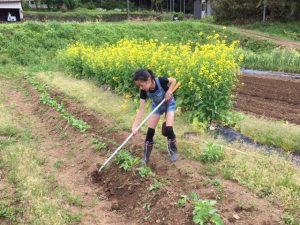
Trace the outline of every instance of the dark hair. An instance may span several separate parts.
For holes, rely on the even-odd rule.
[[[134,74],[133,80],[136,81],[140,80],[141,81],[147,81],[149,77],[154,80],[155,79],[155,75],[154,74],[151,70],[147,69],[139,69],[141,70],[137,70]]]

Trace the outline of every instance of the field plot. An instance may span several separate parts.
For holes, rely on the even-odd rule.
[[[153,159],[154,163],[150,164],[151,169],[155,174],[155,178],[150,177],[142,178],[136,167],[126,172],[114,163],[106,170],[102,176],[95,175],[95,162],[106,157],[106,151],[96,152],[92,139],[98,139],[107,144],[107,148],[112,149],[126,137],[126,133],[122,131],[111,132],[111,121],[84,107],[77,102],[68,98],[56,91],[51,91],[51,95],[56,97],[65,102],[65,108],[94,127],[85,135],[70,127],[67,122],[60,117],[59,113],[47,106],[42,105],[39,100],[39,94],[30,84],[23,82],[21,91],[15,82],[1,79],[1,86],[7,107],[14,105],[12,115],[18,119],[26,118],[33,123],[30,131],[39,145],[38,157],[46,159],[45,166],[46,172],[55,175],[55,182],[58,187],[65,188],[72,191],[77,198],[72,198],[66,193],[60,205],[80,214],[82,224],[151,224],[155,223],[162,224],[193,224],[193,202],[202,199],[218,200],[216,207],[224,220],[225,224],[233,223],[238,224],[280,224],[280,215],[284,213],[282,208],[275,205],[271,207],[267,201],[256,196],[245,188],[232,181],[213,176],[209,176],[195,172],[205,168],[200,163],[183,160],[172,166],[168,161],[166,153],[156,152]],[[141,155],[142,136],[138,136],[127,148],[133,155]],[[186,202],[180,203],[180,199],[184,199],[188,196]]]
[[[300,81],[296,79],[288,78],[280,78],[272,76],[244,75],[239,78],[240,82],[244,83],[244,86],[240,88],[237,95],[235,107],[239,110],[282,120],[288,121],[296,124],[300,124]]]

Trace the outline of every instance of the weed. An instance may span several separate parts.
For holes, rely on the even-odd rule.
[[[33,160],[40,166],[43,166],[46,162],[46,158],[45,157],[41,158],[42,157],[33,156]]]
[[[148,189],[149,192],[160,189],[161,187],[161,183],[155,179],[154,180],[154,181],[150,186]]]
[[[146,222],[147,222],[151,220],[151,216],[146,216],[142,219]]]
[[[238,205],[235,209],[235,210],[242,211],[252,211],[254,210],[256,205],[255,202],[251,201],[247,204],[247,203],[240,201],[239,200]]]
[[[215,142],[210,142],[207,144],[207,148],[200,154],[199,159],[201,162],[205,163],[209,163],[221,161],[223,159],[224,159],[225,154],[224,150],[222,146],[214,143]]]
[[[190,197],[191,201],[197,201],[198,199],[197,193],[193,191],[193,192],[190,193]]]
[[[54,164],[54,168],[56,169],[60,169],[62,165],[63,161],[61,159],[57,159]]]
[[[267,186],[263,187],[262,187],[257,194],[258,197],[262,198],[268,196],[273,192],[271,187]]]
[[[17,173],[15,169],[12,169],[9,173],[7,179],[8,177],[8,181],[11,183],[16,184],[17,182],[17,174],[15,173]]]
[[[209,224],[222,225],[224,224],[221,217],[218,213],[218,212],[214,207],[214,206],[216,203],[216,201],[210,200],[198,200],[194,202],[193,219],[194,223],[199,224]]]
[[[282,217],[283,220],[286,225],[300,225],[300,221],[298,220],[297,219],[297,218],[291,215],[287,212],[285,212]]]
[[[234,173],[234,167],[231,163],[227,163],[222,170],[222,177],[227,180],[229,180],[233,179]]]
[[[46,110],[44,108],[40,107],[38,110],[38,112],[42,114],[45,113]]]
[[[147,210],[149,212],[151,209],[151,204],[149,203],[145,203],[143,206],[143,208]]]
[[[209,165],[199,170],[199,173],[205,175],[212,176],[216,176],[219,172],[217,168],[218,167],[213,166],[215,165],[210,164]]]
[[[142,178],[145,178],[149,176],[154,177],[155,175],[151,170],[151,168],[146,166],[142,166],[144,167],[141,167],[138,169],[139,173]]]
[[[16,221],[15,212],[13,211],[16,211],[12,208],[7,206],[8,205],[1,204],[0,207],[0,218],[3,217],[7,218],[12,221]]]
[[[63,191],[63,196],[65,196],[69,204],[77,206],[82,206],[83,202],[80,196],[76,196],[70,192],[68,191]]]
[[[224,192],[224,186],[220,185],[218,186],[217,187],[217,191],[216,189],[217,193],[216,198],[214,199],[218,200],[221,200],[223,198]]]
[[[73,214],[66,212],[65,219],[66,221],[71,223],[74,222],[78,222],[78,224],[81,220],[83,216],[83,214],[81,213]]]
[[[186,203],[189,199],[190,198],[186,195],[181,195],[181,198],[178,200],[177,205],[178,207],[182,207],[185,206]]]
[[[251,211],[255,209],[256,205],[255,203],[256,202],[250,201],[248,205],[250,210],[251,210]]]
[[[221,186],[221,184],[220,180],[214,179],[205,179],[207,180],[203,180],[202,183],[204,186],[212,185],[215,186]]]

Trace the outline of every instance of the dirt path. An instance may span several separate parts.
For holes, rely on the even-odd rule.
[[[260,33],[261,32],[250,31],[252,30],[238,29],[237,27],[237,31],[248,36],[249,36],[255,37],[259,39],[269,40],[281,46],[289,47],[294,48],[298,50],[300,50],[300,42],[288,40],[281,38],[278,37],[273,35]]]
[[[253,113],[255,114],[282,120],[285,120],[296,124],[300,124],[300,80],[289,78],[276,77],[272,76],[248,75],[242,75],[240,78],[240,82],[244,83],[244,87],[242,85],[238,91],[237,96],[235,101],[235,105],[236,109],[241,111]]]
[[[205,167],[200,163],[182,159],[174,165],[170,163],[168,155],[159,151],[154,150],[150,166],[156,175],[156,179],[163,185],[156,191],[148,191],[149,186],[153,183],[153,179],[142,179],[137,172],[124,172],[117,166],[112,163],[109,168],[100,177],[95,174],[95,165],[99,160],[103,162],[107,155],[105,151],[97,152],[91,142],[92,138],[100,138],[108,144],[108,149],[114,150],[118,144],[113,142],[121,143],[127,136],[128,132],[111,130],[114,121],[102,117],[92,110],[84,108],[80,103],[71,100],[56,92],[51,94],[64,101],[68,111],[88,122],[93,127],[89,132],[80,133],[69,126],[56,111],[39,103],[39,93],[27,83],[0,80],[7,83],[5,91],[7,102],[15,105],[15,116],[29,118],[32,122],[32,132],[34,136],[38,137],[41,157],[48,157],[45,170],[54,173],[59,186],[66,187],[83,199],[83,205],[79,207],[72,206],[71,210],[83,212],[82,224],[186,224],[192,224],[192,204],[187,203],[185,207],[176,207],[177,202],[182,194],[190,194],[193,190],[200,199],[215,199],[219,201],[216,206],[226,224],[260,224],[271,225],[282,224],[280,217],[283,213],[283,209],[275,205],[270,206],[269,201],[257,197],[245,188],[232,181],[224,180],[218,176],[207,176],[200,172]],[[134,155],[141,156],[144,137],[138,134],[127,147]],[[210,179],[220,179],[221,185],[217,186],[204,184],[203,181]],[[53,165],[58,159],[62,160],[62,166],[57,170],[53,170]],[[16,88],[16,85],[21,85],[28,91],[28,95]]]

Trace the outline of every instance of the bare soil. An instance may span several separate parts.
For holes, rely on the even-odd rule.
[[[185,225],[192,224],[192,213],[193,207],[189,202],[183,207],[177,207],[177,202],[182,194],[189,194],[194,190],[200,199],[220,199],[216,206],[226,224],[254,225],[258,224],[271,225],[283,224],[280,218],[283,213],[283,208],[276,204],[272,204],[265,199],[258,197],[246,188],[234,181],[224,180],[217,176],[207,176],[199,172],[206,166],[201,163],[184,159],[183,154],[184,149],[179,149],[181,158],[176,164],[171,164],[167,154],[155,148],[151,159],[150,166],[156,175],[156,179],[162,183],[162,187],[155,191],[148,191],[149,186],[153,182],[152,178],[143,179],[139,176],[137,171],[124,172],[113,161],[99,176],[95,166],[97,162],[103,162],[108,156],[106,151],[97,152],[91,141],[94,138],[100,138],[108,144],[108,150],[114,151],[119,144],[129,135],[129,131],[112,130],[115,121],[110,118],[106,118],[94,111],[83,107],[81,103],[73,100],[56,91],[52,90],[52,95],[64,101],[68,111],[89,123],[93,127],[87,133],[81,133],[68,125],[55,110],[43,105],[39,101],[39,93],[25,81],[12,83],[14,81],[0,80],[6,83],[5,97],[10,105],[14,104],[15,108],[14,113],[17,118],[27,118],[33,121],[32,133],[39,140],[40,156],[48,159],[44,171],[54,173],[59,186],[66,187],[77,195],[81,196],[84,202],[82,206],[72,206],[71,209],[75,212],[83,212],[84,216],[80,224],[176,224]],[[144,135],[139,134],[125,147],[136,156],[142,156]],[[202,181],[210,178],[221,180],[223,188],[218,188],[212,185],[204,185]],[[56,170],[52,166],[59,158],[63,161],[62,167]],[[17,84],[22,86],[24,88],[16,88]]]
[[[249,75],[242,75],[239,79],[241,83],[244,83],[244,86],[240,86],[235,101],[235,108],[238,110],[259,115],[264,116],[268,118],[272,118],[291,122],[296,124],[300,124],[300,80],[295,79],[291,78],[284,78],[271,76]]]

